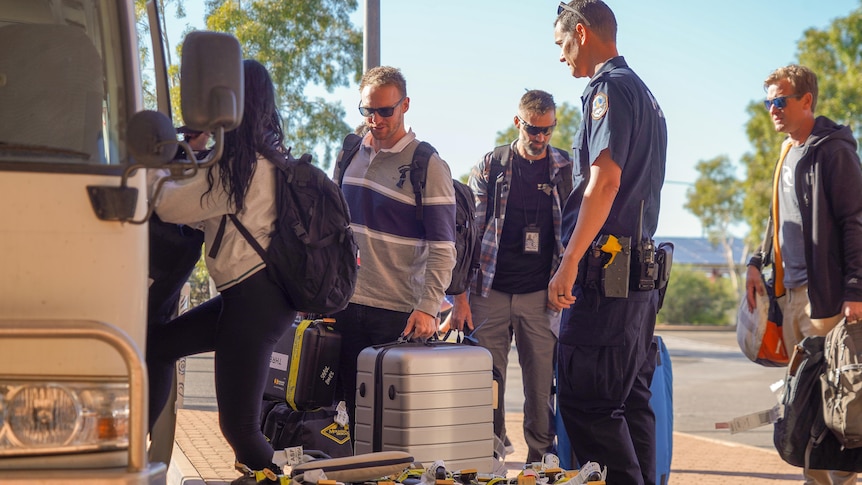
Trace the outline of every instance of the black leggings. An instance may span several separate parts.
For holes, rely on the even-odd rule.
[[[165,325],[151,328],[148,336],[147,361],[150,384],[150,430],[164,405],[170,391],[175,361],[182,357],[203,352],[215,351],[215,385],[220,427],[224,436],[235,452],[237,460],[256,471],[272,465],[273,449],[261,432],[261,406],[272,351],[277,341],[294,320],[296,313],[289,305],[280,289],[271,282],[264,271],[259,271],[247,279]]]
[[[352,439],[355,435],[355,412],[357,372],[357,358],[364,348],[374,345],[395,342],[404,329],[411,314],[351,303],[344,310],[332,315],[335,320],[335,328],[342,334],[342,349],[336,389],[337,396],[346,402],[350,423],[349,428]]]

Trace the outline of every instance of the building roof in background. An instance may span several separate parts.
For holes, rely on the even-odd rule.
[[[724,250],[719,244],[713,245],[707,238],[679,237],[662,238],[658,236],[656,243],[668,241],[674,243],[674,253],[673,260],[675,264],[686,264],[709,267],[726,265]],[[742,239],[734,238],[731,242],[734,260],[739,264],[746,264],[750,254],[750,249],[746,248]]]

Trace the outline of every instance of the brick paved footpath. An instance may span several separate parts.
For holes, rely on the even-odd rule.
[[[802,482],[801,469],[789,465],[782,461],[775,451],[704,438],[682,433],[674,433],[672,466],[670,485],[751,484],[789,484]],[[175,455],[169,476],[168,484],[201,485],[225,485],[238,476],[233,469],[233,453],[219,432],[216,412],[181,409],[178,415]],[[526,449],[522,435],[522,415],[518,413],[507,413],[507,429],[516,451],[508,457],[506,464],[511,477],[523,468]]]

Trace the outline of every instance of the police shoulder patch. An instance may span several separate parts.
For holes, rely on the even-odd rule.
[[[595,120],[599,120],[604,117],[607,112],[609,108],[607,93],[599,92],[594,95],[592,102],[591,111],[591,117]]]

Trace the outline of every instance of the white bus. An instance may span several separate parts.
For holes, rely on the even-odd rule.
[[[160,113],[144,111],[136,22],[149,22],[158,36],[156,7],[150,5],[148,19],[135,19],[134,0],[0,0],[0,483],[127,484],[165,484],[165,464],[147,461],[147,396],[145,356],[148,250],[146,169],[170,165],[176,149],[176,134],[170,121],[161,43],[149,41],[159,88]],[[196,129],[214,131],[216,146],[208,163],[220,154],[224,131],[239,124],[242,108],[242,76],[239,44],[229,35],[197,32],[186,38],[182,67],[184,123]]]

